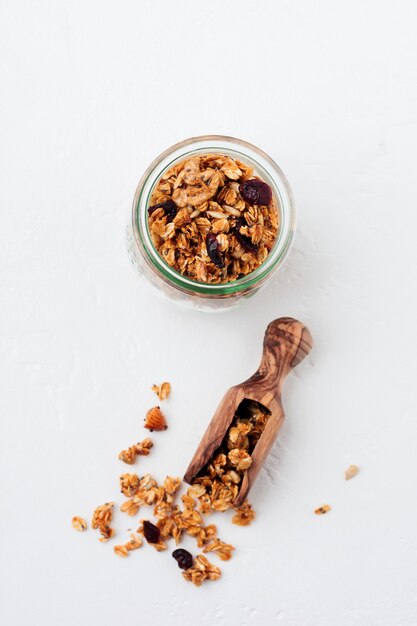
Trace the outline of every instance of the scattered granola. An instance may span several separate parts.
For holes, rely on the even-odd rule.
[[[127,557],[128,555],[128,550],[126,546],[124,545],[118,545],[114,547],[114,551],[116,555],[123,557]]]
[[[221,560],[227,561],[232,557],[232,553],[235,548],[231,545],[224,542],[217,538],[216,538],[203,548],[203,553],[213,552],[217,553]]]
[[[130,516],[134,516],[138,512],[141,505],[141,504],[140,500],[135,497],[135,498],[130,499],[125,502],[121,505],[120,510]]]
[[[240,507],[236,508],[236,512],[232,519],[232,523],[237,525],[244,526],[250,525],[253,520],[254,520],[256,516],[255,512],[252,508],[248,501],[245,501]]]
[[[124,544],[115,546],[114,549],[115,554],[122,557],[127,557],[130,551],[135,550],[141,547],[143,542],[139,536],[133,533],[130,540]]]
[[[165,261],[178,272],[199,282],[215,284],[233,281],[254,271],[265,261],[275,242],[279,227],[279,220],[276,202],[269,185],[254,174],[252,168],[237,159],[222,154],[206,154],[199,156],[194,156],[175,165],[165,172],[153,191],[148,212],[148,224],[154,246]]]
[[[159,487],[156,481],[152,478],[150,474],[147,474],[140,479],[134,474],[126,474],[121,476],[121,480],[122,491],[129,499],[121,505],[120,510],[131,516],[135,515],[143,504],[154,505],[161,502],[163,498],[169,499],[172,494],[166,494],[164,487]],[[175,481],[180,479],[175,479],[171,477],[167,477],[168,483],[174,494],[175,490]]]
[[[148,456],[150,452],[150,450],[153,446],[153,442],[150,438],[146,438],[136,445],[136,454],[142,456]]]
[[[193,566],[182,573],[185,580],[190,581],[196,586],[200,586],[204,580],[218,580],[221,576],[221,569],[209,562],[207,558],[200,554],[195,558],[195,562]]]
[[[146,456],[150,454],[150,450],[153,446],[153,441],[149,438],[143,439],[143,441],[133,445],[119,453],[119,459],[125,463],[131,465],[135,463],[136,457],[141,455]]]
[[[78,516],[74,516],[72,519],[72,525],[74,529],[80,532],[87,530],[87,523],[84,518],[82,518]]]
[[[359,472],[360,470],[358,469],[360,468],[355,465],[351,465],[346,469],[345,474],[345,480],[349,480],[356,476]]]
[[[203,553],[194,558],[186,549],[178,548],[172,553],[182,571],[184,578],[199,587],[204,580],[215,580],[221,577],[221,570],[210,563],[204,555],[211,552],[217,554],[220,559],[225,561],[230,559],[235,547],[217,538],[217,525],[205,523],[205,515],[213,511],[224,511],[232,507],[236,509],[233,522],[247,526],[256,515],[247,502],[237,509],[234,504],[244,472],[250,466],[252,452],[267,422],[269,415],[261,404],[245,401],[239,406],[225,438],[202,473],[181,497],[182,507],[176,500],[178,491],[182,483],[179,477],[167,476],[160,485],[149,473],[141,477],[134,473],[125,473],[120,476],[120,490],[127,499],[121,505],[120,510],[130,516],[135,515],[142,506],[152,506],[155,523],[148,519],[142,520],[137,530],[126,543],[114,546],[115,554],[125,559],[131,551],[143,546],[142,536],[157,552],[166,550],[171,539],[178,545],[184,535],[192,536]],[[100,541],[106,541],[116,533],[111,526],[114,502],[97,507],[92,518],[92,528],[100,530],[101,536]],[[152,446],[152,440],[148,438],[120,453],[121,459],[132,464],[137,454],[148,455]],[[78,530],[83,530],[84,519],[75,517],[72,523]],[[158,406],[151,410],[151,420],[163,416]]]
[[[148,411],[146,415],[145,422],[144,426],[151,431],[161,431],[167,429],[167,425],[165,417],[161,410],[159,406],[155,406]]]
[[[171,386],[169,382],[164,382],[160,384],[162,385],[153,385],[152,387],[152,391],[153,391],[157,394],[158,398],[162,401],[168,398],[170,394],[171,390]]]
[[[102,536],[98,541],[104,542],[109,540],[115,534],[115,530],[109,526],[112,520],[114,503],[110,502],[100,506],[95,509],[92,520],[92,529],[99,529]]]
[[[127,473],[120,476],[120,481],[121,491],[125,496],[130,497],[134,496],[138,490],[140,482],[138,474],[129,474]]]
[[[316,509],[315,509],[314,513],[317,515],[321,515],[325,514],[331,510],[331,506],[326,504],[321,506]]]

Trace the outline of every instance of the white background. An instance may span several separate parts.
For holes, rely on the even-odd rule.
[[[0,619],[3,626],[47,626],[137,624],[264,626],[413,626],[417,625],[416,318],[416,176],[417,104],[416,3],[412,1],[211,1],[139,2],[2,0],[0,26],[1,56],[0,226],[1,320],[1,598]],[[113,554],[114,541],[102,545],[93,531],[78,535],[69,524],[74,513],[89,518],[95,506],[112,498],[120,503],[118,451],[143,437],[142,418],[154,401],[149,385],[168,378],[174,389],[166,408],[170,430],[155,436],[155,451],[136,466],[139,472],[151,471],[158,478],[183,472],[224,390],[248,376],[257,367],[266,323],[282,315],[293,315],[310,325],[316,349],[286,383],[286,424],[251,497],[259,518],[249,529],[232,526],[227,514],[219,517],[220,536],[237,546],[233,559],[223,565],[223,579],[198,589],[184,582],[169,551],[160,555],[147,546],[123,560]],[[255,143],[277,160],[292,185],[298,210],[298,235],[286,266],[261,294],[238,311],[217,316],[178,311],[149,294],[128,264],[124,237],[135,187],[146,165],[167,146],[186,137],[206,133],[230,134]],[[119,540],[137,523],[117,512],[115,520]],[[342,476],[350,462],[361,466],[361,475],[347,483]],[[325,502],[333,507],[328,516],[316,517],[312,511]]]

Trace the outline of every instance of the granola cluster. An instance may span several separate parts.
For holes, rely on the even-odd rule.
[[[93,529],[98,529],[102,536],[98,541],[105,542],[115,535],[115,529],[110,527],[111,520],[112,522],[114,502],[109,502],[111,503],[106,503],[97,507],[94,512],[91,525]]]
[[[150,453],[153,443],[150,438],[143,439],[143,441],[133,445],[126,449],[122,450],[119,454],[119,459],[127,464],[133,465],[135,462],[137,456],[146,456]]]
[[[195,558],[195,563],[192,567],[188,569],[183,572],[183,576],[186,580],[191,581],[195,586],[200,586],[204,580],[218,580],[221,576],[221,571],[218,567],[213,565],[209,562],[207,558],[200,554]]]
[[[252,272],[263,263],[274,245],[279,229],[279,220],[276,202],[269,185],[254,174],[252,168],[237,159],[219,154],[205,154],[194,156],[175,165],[164,174],[153,191],[148,212],[148,224],[154,246],[165,261],[174,269],[183,275],[199,282],[211,284],[226,283],[240,278]]]
[[[204,513],[208,513],[212,510],[217,511],[224,511],[233,506],[239,492],[240,484],[246,471],[252,463],[252,453],[266,425],[270,413],[259,403],[249,400],[244,400],[239,406],[223,441],[214,456],[193,481],[194,494],[200,502],[200,510]],[[245,525],[242,521],[244,517],[244,510],[236,517],[238,525]]]

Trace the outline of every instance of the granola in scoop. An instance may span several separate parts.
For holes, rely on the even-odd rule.
[[[245,503],[237,509],[234,503],[239,493],[240,486],[246,471],[252,465],[252,453],[267,423],[270,413],[264,406],[252,400],[244,399],[239,406],[224,439],[210,460],[196,476],[193,480],[191,494],[199,500],[201,514],[206,514],[212,511],[225,511],[230,508],[236,508],[236,513],[232,521],[238,525],[249,525],[255,517],[254,513],[249,504]]]
[[[183,275],[199,282],[211,284],[226,283],[240,278],[254,271],[265,261],[275,242],[279,228],[279,220],[276,202],[269,185],[254,174],[252,168],[237,159],[222,154],[204,154],[193,156],[175,165],[163,174],[153,191],[148,209],[148,221],[151,237],[156,250],[171,267]]]

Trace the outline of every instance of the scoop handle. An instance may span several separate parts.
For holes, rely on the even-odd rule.
[[[293,318],[287,317],[282,317],[271,322],[266,329],[263,345],[263,352],[259,368],[251,378],[243,384],[254,383],[261,384],[266,388],[273,389],[276,396],[280,396],[283,382],[290,370],[296,366],[308,355],[312,348],[313,342],[310,332],[304,324]]]

